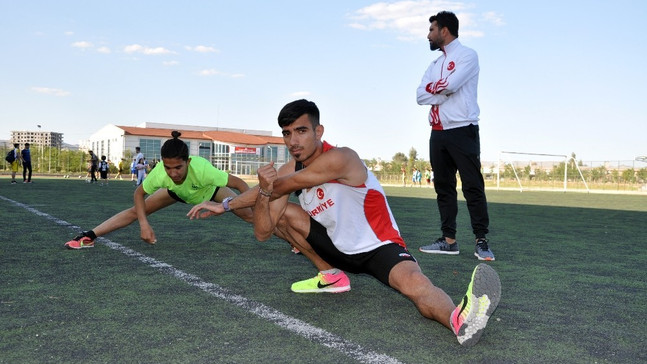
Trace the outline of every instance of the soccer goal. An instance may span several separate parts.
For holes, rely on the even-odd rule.
[[[535,189],[563,189],[563,191],[567,191],[569,179],[573,181],[577,181],[581,180],[586,191],[590,192],[588,185],[577,162],[574,157],[558,154],[533,153],[509,151],[501,151],[499,156],[498,165],[496,169],[497,181],[497,190],[503,187],[518,187],[519,191]],[[510,186],[509,181],[517,182],[514,185]]]

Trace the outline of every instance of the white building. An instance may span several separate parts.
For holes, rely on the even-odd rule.
[[[89,140],[82,142],[80,149],[85,150],[92,150],[99,158],[103,155],[114,164],[118,164],[122,158],[129,162],[135,151],[135,147],[139,146],[146,159],[150,162],[161,159],[160,150],[163,143],[172,137],[170,133],[174,130],[182,132],[180,137],[188,146],[190,155],[200,156],[212,161],[213,165],[220,169],[237,174],[255,174],[258,167],[273,160],[278,167],[289,160],[289,153],[283,142],[283,137],[273,137],[269,131],[232,129],[153,123],[145,123],[136,127],[108,124],[90,136]]]

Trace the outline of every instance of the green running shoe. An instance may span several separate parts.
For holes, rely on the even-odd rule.
[[[291,287],[291,290],[296,293],[321,293],[325,292],[332,293],[339,293],[348,291],[351,289],[350,285],[350,281],[347,275],[342,271],[340,271],[336,274],[332,274],[326,273],[326,274],[319,272],[316,277],[293,283]]]
[[[467,347],[475,345],[479,340],[488,321],[498,304],[501,296],[501,285],[499,277],[495,270],[488,265],[482,263],[475,268],[467,291],[461,303],[452,313],[450,318],[450,322],[460,344]]]

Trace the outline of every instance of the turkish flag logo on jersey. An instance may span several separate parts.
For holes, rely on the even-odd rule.
[[[451,60],[447,67],[448,72],[449,71],[452,71],[455,67],[455,63],[452,61]]]
[[[321,200],[323,200],[324,196],[325,195],[323,190],[322,188],[318,188],[316,191],[317,198]]]

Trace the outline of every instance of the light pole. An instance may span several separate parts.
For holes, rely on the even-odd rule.
[[[51,133],[50,135],[48,149],[48,173],[51,173],[51,151],[52,147],[51,142]]]
[[[43,173],[42,172],[42,161],[43,147],[44,141],[41,132],[41,125],[39,124],[36,126],[38,127],[39,135],[40,152],[39,155],[39,172]]]

